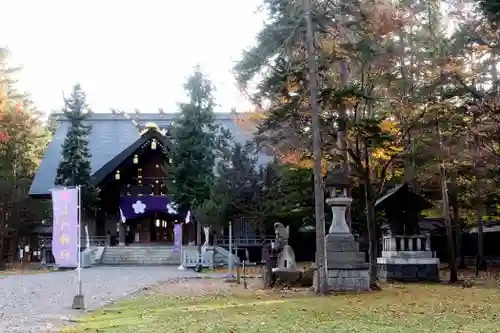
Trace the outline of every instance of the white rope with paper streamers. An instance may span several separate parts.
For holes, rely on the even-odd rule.
[[[164,129],[160,129],[156,124],[152,123],[148,123],[144,125],[139,124],[132,116],[123,110],[120,110],[112,108],[110,109],[113,115],[119,114],[123,115],[124,118],[130,121],[133,126],[137,128],[137,129],[140,133],[142,135],[151,128],[155,128],[156,126],[156,130],[160,133],[165,136],[168,130]],[[165,113],[161,107],[158,112],[164,117]],[[140,113],[139,109],[133,109],[138,116]]]

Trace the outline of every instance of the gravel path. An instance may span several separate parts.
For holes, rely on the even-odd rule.
[[[77,291],[77,273],[73,271],[8,276],[0,279],[0,332],[4,333],[33,332],[43,332],[56,330],[63,323],[77,319],[84,311],[71,310],[73,297]],[[87,310],[96,309],[110,302],[124,297],[144,287],[165,281],[202,276],[191,270],[179,271],[174,267],[94,267],[82,271],[82,287]]]

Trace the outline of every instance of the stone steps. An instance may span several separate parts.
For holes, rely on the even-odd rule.
[[[131,246],[129,247],[106,247],[101,260],[101,264],[106,265],[180,265],[181,261],[181,257],[180,253],[174,253],[172,246]]]

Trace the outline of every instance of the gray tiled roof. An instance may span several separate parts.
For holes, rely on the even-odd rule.
[[[91,165],[93,174],[108,162],[140,138],[140,134],[137,128],[127,119],[120,113],[115,114],[109,113],[94,113],[88,122],[92,125],[92,131],[88,138],[89,142],[89,148],[92,155]],[[55,179],[58,166],[61,160],[61,155],[62,145],[65,139],[69,127],[69,123],[62,114],[52,116],[58,119],[59,125],[52,138],[52,140],[49,144],[43,159],[31,185],[29,195],[35,196],[48,195],[54,186]],[[251,139],[251,134],[247,133],[238,127],[235,122],[233,116],[229,113],[216,113],[216,122],[231,132],[235,141],[242,144]],[[172,113],[142,113],[140,114],[130,114],[131,118],[136,120],[142,126],[149,122],[153,122],[161,128],[168,126],[176,115]],[[271,160],[266,156],[259,156],[259,164],[265,164]]]

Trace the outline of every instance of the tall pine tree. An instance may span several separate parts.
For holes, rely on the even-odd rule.
[[[50,214],[46,202],[29,198],[28,191],[34,175],[49,139],[49,134],[42,122],[37,111],[33,108],[29,95],[18,91],[15,77],[20,68],[9,66],[9,50],[0,48],[0,269],[3,265],[4,251],[14,253],[17,242],[16,237],[29,229],[35,221],[46,219]],[[7,235],[13,236],[10,242],[5,241]]]
[[[214,122],[214,113],[213,109],[215,104],[212,93],[214,88],[211,82],[204,76],[199,67],[196,67],[193,75],[189,78],[184,86],[189,98],[189,103],[180,104],[180,115],[174,119],[171,129],[174,146],[171,157],[172,161],[169,173],[169,194],[171,198],[178,206],[179,210],[185,212],[192,208],[200,207],[210,196],[214,180],[214,168],[217,155],[218,141],[218,128]]]
[[[58,185],[70,187],[80,185],[81,191],[82,208],[88,213],[92,213],[95,209],[98,198],[98,190],[91,182],[91,154],[88,145],[88,136],[91,131],[91,127],[83,123],[90,116],[91,112],[86,102],[86,95],[79,84],[76,84],[69,98],[65,98],[63,112],[71,124],[62,148],[62,159],[57,170],[56,183]]]

